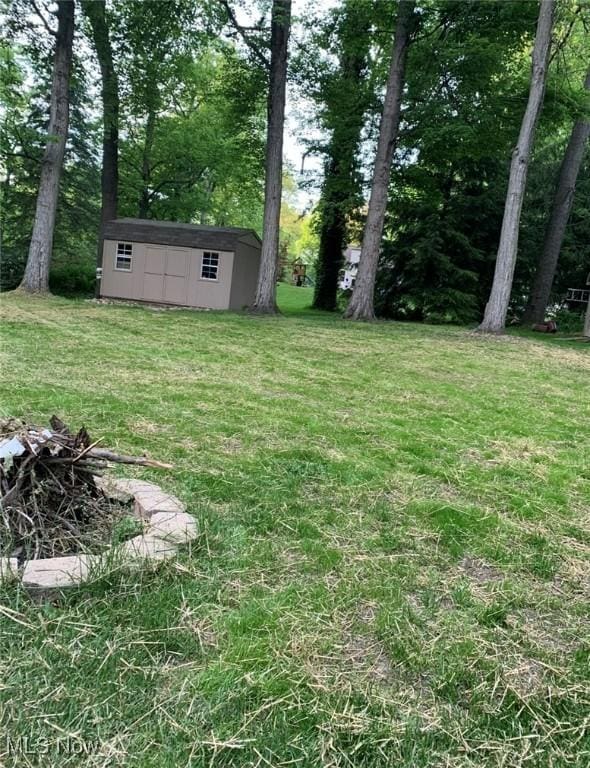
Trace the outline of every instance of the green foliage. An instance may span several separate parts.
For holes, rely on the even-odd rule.
[[[21,45],[2,46],[0,62],[0,80],[3,84],[2,97],[9,119],[2,122],[0,138],[1,158],[5,171],[0,187],[2,214],[2,267],[0,271],[0,287],[3,291],[19,285],[26,261],[35,209],[40,166],[45,137],[51,70],[49,56],[38,57],[36,49],[25,42]],[[53,262],[60,275],[60,265],[70,262],[85,265],[83,269],[93,271],[96,255],[99,214],[100,174],[97,162],[97,145],[99,134],[96,122],[92,117],[88,81],[80,58],[75,56],[70,92],[70,127],[58,200],[57,218],[53,244]]]
[[[526,101],[537,6],[526,0],[508,3],[454,0],[428,0],[420,5],[421,28],[410,48],[399,145],[394,164],[376,300],[380,316],[442,323],[471,323],[481,316],[492,278],[511,154]],[[106,7],[121,90],[120,173],[120,215],[254,227],[260,234],[263,210],[266,72],[237,32],[228,28],[225,5],[207,0],[111,0]],[[381,100],[390,54],[395,3],[381,0],[343,0],[333,7],[306,9],[292,47],[290,77],[310,113],[301,119],[309,130],[308,150],[324,159],[324,178],[306,179],[321,192],[313,215],[300,216],[294,195],[286,194],[280,239],[290,258],[302,257],[310,264],[319,253],[316,306],[337,308],[335,287],[345,245],[360,238]],[[0,123],[2,258],[0,289],[12,288],[19,282],[29,246],[48,111],[53,40],[25,0],[13,0],[6,4],[7,35],[0,43],[0,94],[4,118]],[[574,120],[588,113],[588,94],[581,85],[587,66],[588,3],[558,3],[555,55],[550,68],[545,104],[538,131],[523,214],[511,313],[516,318],[524,305],[543,238],[558,168]],[[96,254],[100,198],[99,168],[101,135],[97,63],[87,59],[86,22],[78,12],[72,85],[70,132],[61,187],[54,243],[53,290],[87,289]],[[559,303],[568,287],[582,287],[588,271],[587,244],[590,240],[590,160],[587,156],[579,177],[574,204],[555,280],[553,299]],[[253,19],[246,35],[263,49],[267,42],[268,2],[239,3],[230,0],[230,7]],[[40,9],[53,24],[48,2]]]
[[[225,225],[247,226],[261,230],[263,191],[264,83],[255,68],[230,44],[216,37],[218,30],[207,6],[190,0],[169,0],[165,2],[125,2],[118,6],[114,28],[122,90],[120,189],[120,215]]]
[[[290,173],[283,173],[283,190],[280,223],[280,246],[288,260],[289,264],[295,260],[300,259],[308,266],[306,274],[309,275],[314,263],[317,251],[318,239],[311,214],[301,213],[297,210],[296,192],[297,190],[295,181]]]
[[[118,0],[106,6],[121,92],[120,137],[120,214],[222,225],[246,226],[261,230],[263,198],[264,110],[264,82],[258,69],[240,54],[232,43],[218,38],[220,28],[209,5],[195,0],[155,0],[149,3]],[[0,289],[14,288],[20,281],[29,246],[48,110],[52,57],[52,39],[20,0],[10,3],[10,39],[0,44],[0,96],[7,115],[0,125],[0,146],[3,176],[0,188],[2,211],[2,263]],[[99,70],[95,62],[76,54],[70,97],[70,130],[61,184],[54,240],[52,289],[59,292],[88,291],[94,270],[100,214],[100,153],[101,131],[100,104],[97,100]],[[81,14],[76,28],[75,52],[85,51],[89,41],[82,42],[81,35],[88,32]]]
[[[353,223],[363,202],[362,192],[361,151],[363,129],[369,108],[374,100],[374,86],[370,64],[375,22],[389,17],[392,4],[370,0],[347,0],[329,12],[323,24],[318,25],[315,19],[309,19],[311,55],[298,61],[306,72],[305,87],[311,87],[311,96],[316,104],[316,118],[325,138],[312,145],[312,149],[324,156],[324,176],[315,216],[318,238],[318,252],[314,304],[317,308],[331,310],[336,308],[337,283],[344,249],[350,237]]]
[[[263,158],[263,115],[260,89],[248,82],[248,71],[232,51],[211,47],[201,52],[198,59],[185,63],[182,82],[177,85],[174,100],[163,113],[156,116],[152,143],[146,156],[145,131],[141,124],[121,144],[121,215],[146,215],[150,218],[185,221],[197,221],[208,224],[261,227],[263,190],[262,180]],[[147,183],[147,208],[143,211],[138,210],[138,193]],[[149,174],[146,180],[146,161]],[[237,92],[244,89],[239,98]]]
[[[391,181],[389,210],[376,294],[377,311],[381,316],[442,322],[467,323],[479,320],[489,294],[501,224],[510,158],[527,97],[530,62],[529,53],[537,10],[533,3],[468,3],[451,1],[425,5],[423,12],[423,34],[410,49],[402,131]],[[581,85],[580,66],[588,67],[577,41],[582,22],[573,15],[574,28],[550,77],[545,109],[540,123],[521,228],[519,257],[511,310],[516,317],[524,306],[536,258],[541,248],[557,169],[575,116],[579,113]],[[588,235],[586,223],[569,229],[555,288],[558,297],[583,268],[583,244]],[[588,191],[582,174],[572,218],[586,220]],[[557,26],[558,34],[569,30],[570,17],[566,13]],[[577,66],[576,85],[563,84],[571,81]]]
[[[584,315],[583,310],[577,312],[565,309],[560,309],[552,314],[552,318],[556,321],[559,332],[579,334],[583,329]]]
[[[88,262],[54,264],[51,269],[49,283],[51,291],[57,295],[70,296],[80,295],[93,296],[95,287],[95,266],[93,262],[87,261]]]

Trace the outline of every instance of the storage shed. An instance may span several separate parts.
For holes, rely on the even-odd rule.
[[[182,306],[217,309],[241,309],[254,302],[262,242],[253,230],[243,228],[215,227],[140,219],[123,218],[106,222],[103,227],[103,259],[99,296]]]

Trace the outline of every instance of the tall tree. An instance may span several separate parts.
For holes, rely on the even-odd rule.
[[[112,47],[104,0],[83,0],[82,7],[91,27],[93,42],[101,70],[101,89],[103,112],[102,164],[101,171],[101,224],[117,217],[118,195],[119,93],[118,77],[114,64]],[[102,267],[102,236],[98,236],[97,269]],[[99,290],[99,283],[97,282],[97,293]]]
[[[101,222],[116,218],[118,203],[118,175],[119,111],[119,81],[113,58],[113,50],[107,17],[105,0],[83,0],[82,7],[91,27],[93,42],[101,70],[101,90],[103,110],[103,122],[101,191],[102,197]]]
[[[551,45],[551,37],[555,12],[555,0],[540,0],[539,13],[532,59],[532,69],[528,100],[517,143],[512,155],[509,180],[493,282],[491,292],[479,330],[485,332],[500,332],[504,330],[511,292],[518,249],[519,227],[530,156],[534,140],[535,132],[544,97]]]
[[[270,58],[270,73],[267,106],[267,135],[265,165],[265,194],[262,249],[255,300],[253,310],[260,313],[273,313],[277,312],[276,299],[276,284],[278,265],[279,232],[282,185],[282,162],[288,47],[291,18],[291,0],[273,0],[271,23]]]
[[[53,240],[60,179],[62,172],[69,121],[69,89],[72,66],[73,36],[74,30],[74,0],[58,0],[57,20],[58,24],[55,34],[55,47],[48,133],[42,163],[32,235],[25,272],[20,288],[26,292],[37,293],[46,293],[49,289],[49,272],[52,254]]]
[[[361,251],[361,256],[355,286],[344,317],[359,320],[374,320],[374,291],[383,229],[388,196],[388,187],[392,160],[399,128],[402,92],[403,88],[407,55],[413,29],[416,22],[415,0],[400,0],[397,13],[392,56],[381,122],[370,198]]]
[[[371,44],[369,12],[373,9],[365,0],[346,0],[335,12],[336,20],[335,43],[339,50],[338,66],[335,72],[328,72],[320,81],[319,96],[325,104],[321,120],[331,133],[327,151],[319,210],[319,246],[313,304],[314,308],[332,311],[337,308],[338,279],[347,238],[347,222],[361,199],[361,181],[359,177],[358,156],[368,99],[367,76],[369,51]]]
[[[560,168],[554,197],[541,254],[537,265],[529,300],[522,318],[524,324],[542,323],[548,303],[567,224],[573,204],[576,183],[590,134],[590,119],[586,116],[577,120],[574,124]],[[590,92],[590,68],[588,68],[583,88]]]

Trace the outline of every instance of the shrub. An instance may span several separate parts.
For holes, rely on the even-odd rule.
[[[0,291],[6,291],[13,290],[19,285],[24,273],[27,255],[25,251],[12,248],[3,247],[0,262]]]
[[[93,295],[95,284],[95,270],[92,264],[79,262],[74,264],[62,264],[53,266],[50,273],[50,290],[54,293],[67,296],[80,295]]]
[[[554,320],[556,320],[558,331],[569,333],[580,333],[583,329],[583,312],[576,312],[564,308],[562,309],[558,309],[555,313],[551,313]]]

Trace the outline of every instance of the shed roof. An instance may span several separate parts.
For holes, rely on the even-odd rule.
[[[123,240],[189,247],[234,251],[239,242],[252,242],[253,237],[256,243],[260,244],[260,239],[254,230],[246,228],[204,226],[184,223],[131,218],[121,218],[105,222],[103,226],[103,238],[111,240]]]

